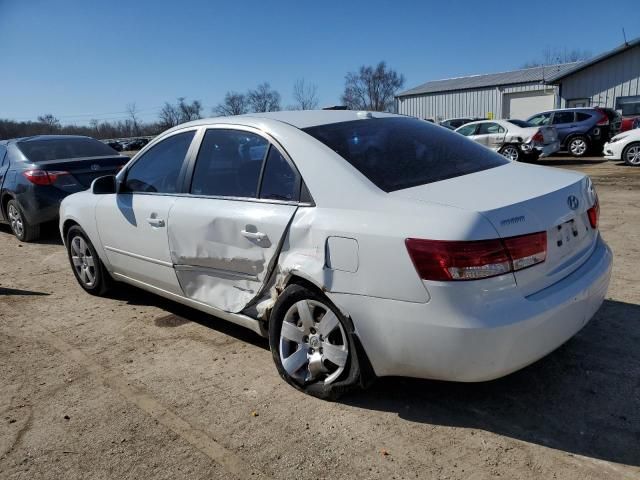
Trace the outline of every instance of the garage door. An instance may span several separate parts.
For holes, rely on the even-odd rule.
[[[531,92],[524,92],[505,94],[503,98],[504,102],[503,107],[503,118],[521,119],[524,120],[537,113],[554,108],[554,104],[555,96],[553,92],[547,93],[540,91],[535,91]]]

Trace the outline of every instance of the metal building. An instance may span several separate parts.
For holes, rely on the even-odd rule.
[[[598,106],[616,108],[625,112],[637,108],[640,115],[640,38],[585,62],[578,62],[523,69],[514,71],[431,81],[396,95],[396,112],[437,121],[455,117],[484,118],[526,118],[541,111],[568,106]]]

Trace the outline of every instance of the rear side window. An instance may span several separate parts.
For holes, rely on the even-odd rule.
[[[581,112],[576,112],[576,121],[579,122],[585,121],[591,119],[591,115]]]
[[[469,136],[475,134],[475,132],[478,126],[479,125],[476,124],[472,125],[466,125],[458,130],[456,132],[465,136]]]
[[[555,112],[553,116],[553,124],[563,124],[570,123],[574,122],[574,112]]]
[[[255,134],[238,130],[210,129],[205,133],[196,161],[190,193],[197,195],[205,195],[256,198],[262,164],[267,151],[268,144],[267,140]]]
[[[392,117],[392,118],[367,119],[317,126],[304,129],[304,131],[336,152],[382,190],[389,192],[460,176],[500,166],[509,163],[505,158],[474,142],[463,138],[454,132],[429,124],[417,119]]]
[[[1,145],[0,146],[0,167],[4,166],[7,162],[6,153],[7,150],[5,146]]]
[[[156,144],[134,163],[127,173],[125,184],[125,190],[132,192],[175,193],[179,191],[178,178],[184,161],[194,135],[196,131],[189,131],[170,136]]]
[[[260,193],[260,198],[265,199],[291,201],[298,200],[299,187],[296,174],[290,165],[280,152],[275,147],[271,146],[265,164]]]
[[[505,129],[498,124],[494,123],[482,123],[479,127],[477,135],[489,134],[504,133]]]
[[[92,138],[79,138],[71,137],[62,139],[61,138],[42,140],[30,140],[18,142],[17,146],[28,159],[33,162],[89,157],[107,156],[118,155],[118,153],[110,147]]]

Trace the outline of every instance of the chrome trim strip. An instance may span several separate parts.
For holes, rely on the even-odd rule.
[[[175,264],[174,267],[176,271],[181,271],[200,272],[208,274],[216,275],[231,276],[243,279],[254,281],[258,281],[258,277],[255,275],[242,272],[233,271],[211,267],[189,265],[183,264]]]
[[[173,268],[173,264],[170,262],[166,262],[161,260],[155,259],[141,255],[111,247],[107,246],[103,246],[105,250],[109,251],[141,260],[145,261],[166,267]]]

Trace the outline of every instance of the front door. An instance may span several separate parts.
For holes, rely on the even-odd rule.
[[[184,161],[195,133],[195,129],[172,135],[160,141],[133,163],[127,170],[119,193],[112,195],[105,195],[96,205],[96,219],[101,242],[114,272],[136,281],[177,294],[182,293],[174,271],[169,250],[167,229],[170,212],[175,203],[182,186],[181,181]]]
[[[169,243],[173,262],[184,293],[189,298],[228,312],[240,312],[258,293],[274,267],[289,225],[297,207],[301,181],[294,167],[275,146],[255,131],[220,128],[211,128],[206,131],[194,166],[189,195],[178,198],[169,215]]]

